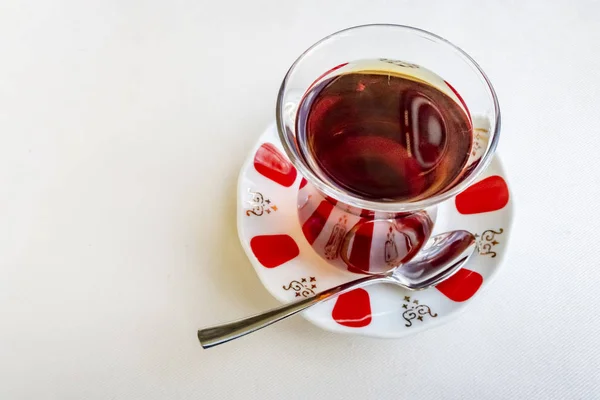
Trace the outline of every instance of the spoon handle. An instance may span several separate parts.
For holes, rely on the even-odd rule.
[[[384,275],[372,275],[342,284],[319,293],[312,297],[293,302],[265,312],[252,316],[221,325],[212,326],[198,331],[198,338],[203,348],[209,348],[229,341],[235,339],[263,328],[295,314],[330,298],[344,293],[356,288],[374,283],[387,281],[389,278]]]

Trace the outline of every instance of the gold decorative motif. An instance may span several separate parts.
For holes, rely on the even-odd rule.
[[[496,235],[500,235],[505,231],[501,228],[497,231],[491,229],[484,231],[481,235],[477,234],[474,235],[477,241],[477,249],[480,255],[489,255],[493,258],[497,257],[497,253],[491,249],[500,243],[496,239]]]
[[[419,66],[415,64],[412,64],[407,62],[396,60],[382,58],[379,60],[385,62],[402,67],[409,68],[419,68]]]
[[[410,328],[413,324],[412,321],[416,319],[422,322],[423,321],[423,317],[428,315],[433,318],[437,317],[437,313],[433,314],[429,306],[423,304],[419,304],[418,300],[414,299],[411,303],[411,296],[404,296],[404,302],[402,306],[405,310],[402,315],[406,322],[405,326]]]
[[[249,188],[248,190],[249,194],[253,197],[251,200],[246,202],[252,207],[246,210],[246,215],[249,216],[253,215],[257,216],[261,216],[266,213],[266,214],[270,214],[272,212],[276,212],[278,209],[276,205],[272,204],[271,199],[265,198],[263,194],[259,192],[252,192]]]
[[[339,218],[337,223],[333,227],[331,234],[325,246],[324,251],[325,257],[330,260],[334,260],[339,256],[339,252],[344,238],[346,234],[347,215],[344,215]]]
[[[474,128],[474,132],[475,132],[473,140],[472,151],[472,156],[476,156],[477,154],[485,149],[489,140],[489,132],[487,129],[479,128]]]
[[[392,227],[390,226],[387,234],[387,238],[384,247],[384,258],[387,266],[393,267],[398,265],[398,260],[399,254],[395,240],[395,233]]]
[[[282,286],[284,290],[288,291],[289,290],[293,290],[295,293],[295,297],[311,297],[316,294],[314,290],[317,288],[316,281],[316,277],[310,277],[306,278],[301,278],[300,281],[296,280],[291,281],[288,286],[284,285]]]

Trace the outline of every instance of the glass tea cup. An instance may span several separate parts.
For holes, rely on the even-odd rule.
[[[429,239],[436,217],[436,206],[466,189],[489,164],[498,142],[500,127],[500,112],[495,91],[485,74],[473,59],[455,45],[432,33],[408,26],[376,24],[359,26],[343,30],[326,37],[309,48],[294,62],[282,82],[277,101],[276,118],[278,132],[284,148],[292,163],[304,178],[298,194],[298,214],[304,235],[317,253],[334,264],[354,272],[369,273],[382,273],[407,261],[415,255]],[[468,117],[472,129],[473,139],[460,174],[450,183],[435,192],[407,199],[377,198],[362,195],[337,183],[323,170],[310,152],[303,119],[299,117],[305,98],[313,95],[312,87],[351,71],[359,64],[362,70],[371,69],[387,70],[402,76],[410,76],[414,81],[424,80],[453,99]]]

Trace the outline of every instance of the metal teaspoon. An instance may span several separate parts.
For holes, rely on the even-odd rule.
[[[474,252],[476,245],[475,237],[467,231],[459,230],[441,234],[431,238],[426,245],[411,261],[383,274],[369,275],[340,285],[321,292],[312,297],[295,302],[289,303],[274,309],[252,316],[231,322],[202,329],[198,331],[198,338],[203,348],[210,348],[240,337],[263,328],[331,298],[358,288],[377,283],[391,283],[413,291],[426,289],[436,285],[449,278],[465,264]]]

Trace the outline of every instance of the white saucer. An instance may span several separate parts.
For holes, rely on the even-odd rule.
[[[478,252],[465,267],[450,279],[434,288],[418,292],[413,292],[389,285],[375,285],[353,291],[311,308],[303,313],[304,317],[321,328],[337,332],[389,338],[399,337],[430,328],[446,321],[461,311],[489,283],[500,267],[507,245],[512,219],[512,203],[500,161],[497,155],[480,179],[461,194],[439,205],[433,235],[450,230],[464,229],[478,235]],[[333,266],[317,254],[303,235],[297,211],[297,196],[302,179],[285,155],[273,123],[259,139],[242,168],[238,184],[238,232],[243,247],[265,288],[282,303],[313,295],[319,291],[355,279],[360,275]]]

